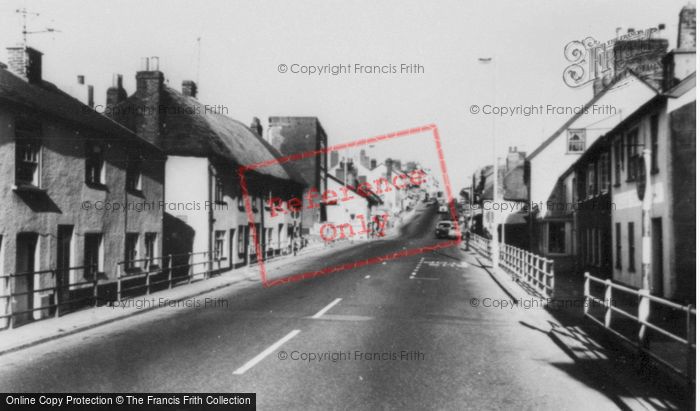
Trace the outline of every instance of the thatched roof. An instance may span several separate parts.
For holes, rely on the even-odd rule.
[[[161,128],[160,137],[156,143],[169,155],[200,157],[218,157],[226,161],[233,161],[236,167],[274,160],[283,157],[276,149],[261,137],[254,133],[244,124],[225,115],[216,113],[212,106],[206,106],[194,98],[163,85],[158,106]],[[137,92],[115,108],[114,112],[119,121],[138,132],[136,125],[136,109],[152,107],[151,97]],[[270,165],[254,169],[256,173],[284,180],[289,180],[305,185],[303,178],[291,167],[274,162]]]

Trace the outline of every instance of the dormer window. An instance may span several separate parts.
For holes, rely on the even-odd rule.
[[[568,130],[567,149],[567,153],[583,153],[585,150],[585,129],[574,129]]]
[[[40,125],[17,120],[15,130],[15,179],[16,185],[21,186],[28,185],[36,187],[40,187],[41,153]]]
[[[93,142],[88,142],[86,146],[86,175],[85,179],[86,183],[94,185],[104,185],[105,181],[104,174],[104,157],[103,148],[100,144]]]

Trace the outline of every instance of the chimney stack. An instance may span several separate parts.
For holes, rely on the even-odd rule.
[[[182,94],[189,97],[196,98],[197,94],[197,86],[195,82],[191,80],[184,80],[182,83]]]
[[[677,48],[668,53],[663,60],[664,76],[664,89],[666,90],[671,88],[679,82],[696,71],[696,61],[695,57],[696,51],[696,21],[695,6],[690,4],[683,7],[679,15]]]
[[[73,97],[91,108],[94,108],[94,87],[91,85],[86,85],[85,80],[86,80],[85,75],[76,75],[76,84],[68,88],[68,93]]]
[[[106,104],[107,110],[109,110],[125,100],[126,100],[127,94],[123,86],[123,78],[121,74],[113,74],[112,81],[112,86],[107,89],[106,96]]]
[[[163,90],[164,78],[163,74],[159,69],[159,61],[158,57],[152,57],[148,58],[142,58],[142,70],[136,73],[136,80],[137,88],[135,93],[141,101],[144,108],[144,114],[136,117],[135,131],[139,136],[160,147],[161,139],[160,133],[161,129],[161,115],[162,109],[161,94]]]
[[[16,46],[14,47],[8,47],[9,67],[10,71],[32,84],[41,83],[42,79],[42,53],[30,47],[25,48],[22,46]]]
[[[677,44],[677,48],[682,49],[694,50],[696,46],[696,17],[695,4],[690,3],[683,7],[679,15],[678,37]]]
[[[159,71],[159,58],[157,57],[142,58],[141,62],[142,64],[141,71],[137,72],[136,78],[137,86],[137,93],[141,93],[152,94],[161,91],[164,81],[164,77],[163,73]]]

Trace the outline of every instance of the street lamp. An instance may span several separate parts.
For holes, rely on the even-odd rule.
[[[491,115],[491,130],[492,150],[493,170],[492,174],[493,190],[493,203],[497,203],[498,189],[498,161],[496,149],[495,124],[495,117]],[[491,254],[492,266],[494,270],[498,267],[499,255],[499,249],[497,227],[496,217],[494,208],[493,206],[491,211],[492,221],[492,230],[490,243],[491,245]],[[491,96],[495,96],[495,70],[491,69]],[[483,64],[489,64],[493,63],[493,57],[482,57],[477,60]]]

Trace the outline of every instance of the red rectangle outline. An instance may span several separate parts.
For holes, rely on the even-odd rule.
[[[438,129],[435,123],[423,126],[412,128],[332,146],[316,150],[284,156],[276,159],[240,166],[238,171],[246,212],[256,249],[256,253],[261,276],[261,280],[264,287],[269,287],[294,281],[313,278],[318,276],[377,263],[424,253],[454,246],[461,244],[461,231],[457,231],[457,239],[439,243],[435,245],[404,250],[385,255],[351,263],[347,263],[309,272],[294,274],[268,282],[262,250],[255,227],[255,219],[245,177],[245,172],[268,166],[316,156],[321,154],[408,136],[432,130],[433,136],[437,151],[451,217],[454,224],[458,227],[458,221],[456,209],[451,187],[447,174],[447,170]]]

